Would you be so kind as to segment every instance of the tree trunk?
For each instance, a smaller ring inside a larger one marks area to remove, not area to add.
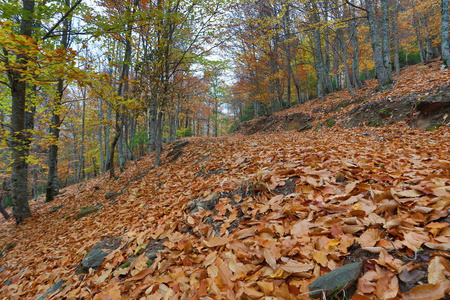
[[[383,63],[386,70],[390,73],[391,73],[392,68],[391,66],[389,40],[389,7],[388,0],[381,0],[381,8],[382,12],[381,25],[381,41],[382,49]]]
[[[392,21],[392,29],[394,37],[394,65],[396,74],[399,75],[400,73],[399,49],[400,42],[399,44],[398,23],[398,17],[399,5],[398,1],[394,0],[393,2],[392,0],[393,5],[393,9],[392,14],[393,12]]]
[[[441,0],[441,18],[442,22],[441,29],[441,44],[442,58],[443,64],[446,68],[450,67],[450,52],[449,31],[449,1],[447,0]]]
[[[53,141],[49,148],[48,167],[48,176],[46,192],[46,202],[53,201],[55,196],[59,193],[58,170],[58,153],[61,119],[60,117],[61,105],[64,89],[64,79],[58,79],[57,92],[55,102],[53,105],[52,121],[50,131]],[[70,22],[69,19],[65,19],[63,23],[63,30],[61,40],[61,48],[67,51],[69,39]],[[70,0],[65,0],[66,7],[70,7]]]
[[[84,162],[85,142],[85,125],[86,99],[86,92],[85,88],[82,92],[82,98],[83,96],[82,103],[82,120],[81,145],[81,149],[79,154],[78,163],[77,180],[77,184],[83,178],[82,173],[84,173]]]
[[[31,58],[23,54],[17,54],[17,62],[21,62],[20,70],[8,70],[8,76],[10,81],[12,102],[11,123],[12,135],[12,139],[10,143],[12,153],[11,156],[12,161],[11,170],[11,193],[13,208],[13,216],[18,224],[31,215],[28,200],[28,165],[26,159],[29,141],[24,131],[25,127],[26,92],[27,86],[26,80],[23,76],[23,72],[27,70],[27,63]],[[20,28],[20,35],[31,37],[33,28],[34,1],[28,0],[23,0],[23,13]]]
[[[163,114],[160,110],[160,112],[158,112],[156,126],[156,142],[155,161],[155,167],[158,167],[160,164],[160,158],[162,147],[162,130],[163,132],[162,123]]]
[[[375,69],[378,81],[378,85],[380,89],[385,89],[391,85],[392,81],[392,75],[390,70],[386,69],[383,61],[383,57],[382,52],[380,48],[379,38],[377,30],[375,23],[375,14],[373,8],[373,0],[366,0],[367,12],[367,16],[369,27],[371,39],[371,43],[373,51],[373,57],[375,65]]]

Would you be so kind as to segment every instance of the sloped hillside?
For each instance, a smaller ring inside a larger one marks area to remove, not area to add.
[[[2,299],[157,299],[310,299],[309,286],[313,281],[345,264],[360,262],[350,283],[323,293],[338,299],[380,299],[444,299],[449,291],[450,225],[450,128],[442,126],[432,131],[419,130],[400,124],[381,128],[361,127],[346,129],[336,126],[300,132],[296,130],[248,135],[237,134],[220,138],[191,138],[166,146],[162,166],[154,169],[151,155],[129,165],[114,180],[105,176],[66,188],[53,203],[44,203],[42,197],[31,203],[33,216],[17,227],[12,220],[0,222],[0,294]],[[105,254],[97,267],[89,268],[92,252]],[[304,105],[303,112],[314,107],[312,102]],[[316,291],[313,296],[323,298],[322,291]]]
[[[366,126],[373,127],[380,127],[405,121],[410,127],[430,130],[440,126],[450,124],[450,118],[445,117],[450,114],[450,70],[440,70],[441,65],[439,61],[435,61],[428,64],[420,64],[408,67],[398,76],[394,76],[394,83],[392,88],[382,91],[377,91],[377,83],[375,79],[366,81],[364,87],[355,91],[353,97],[348,89],[343,90],[327,95],[321,100],[315,99],[275,113],[271,115],[239,124],[237,131],[244,134],[252,134],[256,132],[271,132],[283,130],[320,130],[324,127],[340,126],[346,128]],[[444,105],[430,105],[436,102],[447,103]],[[435,99],[439,95],[443,95],[443,98]]]

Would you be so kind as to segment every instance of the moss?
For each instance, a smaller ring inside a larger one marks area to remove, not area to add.
[[[379,119],[374,119],[372,120],[368,122],[367,121],[367,126],[374,127],[378,127],[382,126],[382,121]]]
[[[378,112],[382,117],[387,118],[391,118],[393,115],[393,109],[388,107],[384,108],[378,111]]]
[[[328,127],[333,127],[335,124],[335,120],[331,118],[330,118],[325,121],[325,122]]]
[[[348,107],[346,106],[350,105],[350,100],[346,99],[347,100],[342,101],[340,105],[342,107]]]
[[[53,213],[57,211],[64,206],[62,205],[58,206],[56,206],[51,209],[50,213]]]
[[[442,124],[440,123],[436,123],[438,124],[433,124],[429,125],[426,129],[426,131],[433,131],[439,129]]]
[[[323,125],[322,123],[318,124],[317,123],[315,130],[317,132],[319,132],[321,129]]]
[[[149,267],[153,264],[153,260],[151,259],[150,258],[147,262],[147,267]]]

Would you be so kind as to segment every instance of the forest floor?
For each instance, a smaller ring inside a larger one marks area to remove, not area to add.
[[[450,84],[449,70],[440,71],[433,64],[405,69],[392,90],[375,93],[374,82],[370,82],[352,98],[346,90],[329,95],[323,101],[313,100],[276,114],[309,113],[314,117],[310,130],[274,130],[247,135],[239,133],[220,138],[190,138],[165,146],[162,165],[154,169],[152,155],[127,164],[125,170],[112,180],[106,175],[63,189],[55,201],[46,204],[42,197],[30,203],[33,215],[17,227],[12,219],[0,223],[0,298],[5,299],[36,299],[57,284],[46,299],[309,299],[309,286],[315,279],[347,263],[361,261],[364,267],[354,287],[341,291],[334,299],[444,299],[450,291],[450,217],[450,127],[443,125],[430,132],[406,125],[408,120],[384,127],[340,127],[342,119],[335,118],[336,126],[317,126],[337,113],[329,110],[345,100],[350,103],[360,97],[370,97],[369,102],[384,100],[394,101],[414,91],[419,98],[445,84]],[[113,237],[120,242],[98,268],[80,272],[80,264],[90,250],[101,241]],[[80,209],[95,205],[99,208],[96,212],[76,219]],[[355,102],[339,109],[341,115],[349,112],[357,106]]]

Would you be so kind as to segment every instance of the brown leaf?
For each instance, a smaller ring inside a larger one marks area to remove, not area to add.
[[[403,300],[436,300],[443,299],[446,293],[450,292],[450,281],[447,281],[436,284],[426,284],[417,286],[405,293],[403,293]]]
[[[446,259],[440,256],[436,256],[432,258],[428,267],[428,283],[432,284],[436,284],[447,281],[445,274],[444,275]]]
[[[215,247],[225,245],[229,243],[232,239],[231,238],[223,237],[212,237],[204,240],[203,243],[208,247]]]
[[[314,265],[310,264],[306,264],[295,261],[290,261],[285,264],[281,265],[280,268],[290,273],[300,273],[308,271],[314,268]]]

